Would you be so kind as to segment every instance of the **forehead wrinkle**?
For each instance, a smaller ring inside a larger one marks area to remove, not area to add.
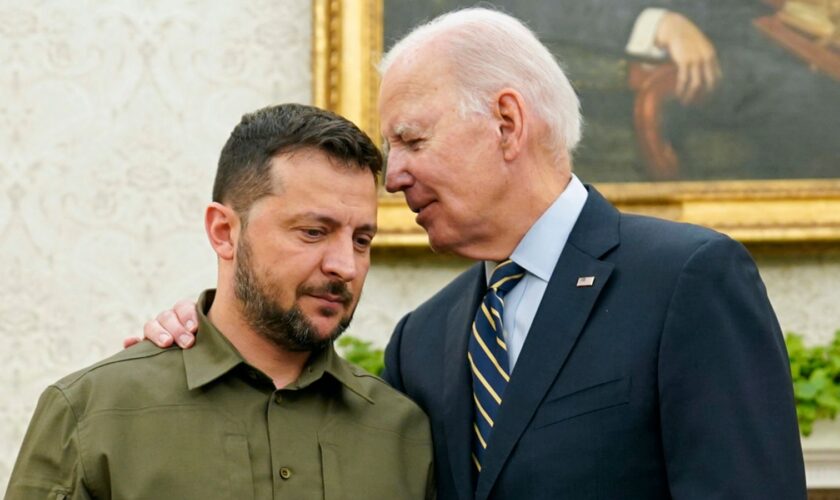
[[[291,219],[292,223],[298,223],[310,221],[318,222],[332,228],[340,227],[342,226],[342,222],[335,218],[315,211],[308,211],[294,215]],[[353,230],[376,233],[377,229],[377,225],[374,223],[370,224],[364,223]]]

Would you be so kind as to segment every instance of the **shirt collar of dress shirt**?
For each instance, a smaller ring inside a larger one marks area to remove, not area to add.
[[[223,334],[211,323],[206,314],[215,296],[215,290],[210,289],[202,293],[196,305],[199,323],[195,346],[183,351],[188,389],[192,390],[203,386],[221,377],[241,364],[247,364],[241,355]],[[352,368],[341,360],[331,343],[328,347],[312,355],[297,380],[287,388],[292,389],[301,389],[322,378],[327,373],[357,395],[372,403],[371,394],[358,382],[358,377],[364,376],[360,368]]]
[[[531,227],[509,257],[529,273],[544,281],[548,282],[571,232],[588,197],[588,192],[580,180],[573,173],[567,187]],[[488,283],[492,272],[497,263],[490,261],[485,261],[485,272]]]

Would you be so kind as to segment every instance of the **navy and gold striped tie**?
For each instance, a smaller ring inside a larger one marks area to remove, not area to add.
[[[496,415],[501,404],[505,388],[509,380],[509,371],[507,349],[503,332],[503,323],[504,297],[519,281],[524,275],[524,269],[509,259],[498,264],[492,273],[487,291],[473,321],[468,350],[468,359],[473,379],[473,396],[475,408],[473,451],[472,459],[477,471],[481,471],[482,459],[485,453]]]

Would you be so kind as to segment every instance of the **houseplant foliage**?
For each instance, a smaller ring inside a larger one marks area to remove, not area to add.
[[[805,346],[802,336],[790,332],[786,335],[785,340],[790,360],[797,414],[801,435],[808,436],[812,433],[814,421],[821,419],[834,419],[840,409],[840,329],[828,345]],[[383,350],[373,347],[372,343],[351,336],[345,335],[336,342],[345,358],[377,376],[381,374],[384,367]]]
[[[820,419],[834,419],[840,407],[840,330],[838,330],[829,344],[823,345],[807,346],[799,334],[787,333],[785,340],[790,360],[797,414],[801,434],[807,436],[811,434],[814,421]]]
[[[361,367],[372,374],[380,376],[384,368],[384,351],[373,347],[371,342],[366,341],[347,335],[338,338],[337,345],[339,346],[342,356],[349,361]]]

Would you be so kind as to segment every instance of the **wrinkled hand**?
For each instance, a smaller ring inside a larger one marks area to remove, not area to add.
[[[162,311],[156,318],[145,323],[143,331],[145,338],[162,348],[170,347],[174,342],[182,348],[188,348],[192,346],[195,339],[194,335],[197,330],[198,320],[194,301],[187,299],[176,302],[171,310]],[[125,349],[143,340],[143,338],[131,337],[122,341]]]
[[[673,12],[667,12],[662,18],[657,28],[655,42],[657,46],[669,52],[670,57],[678,68],[676,95],[683,104],[696,103],[700,98],[714,90],[721,77],[721,73],[714,45],[694,23],[680,14]]]

